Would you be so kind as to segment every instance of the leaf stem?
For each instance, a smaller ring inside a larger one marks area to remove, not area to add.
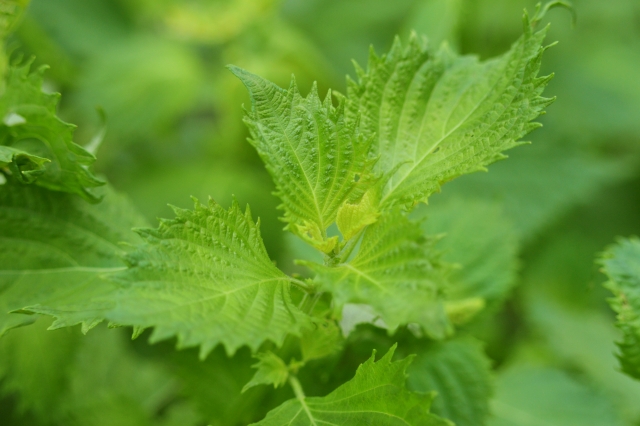
[[[341,264],[342,263],[346,262],[356,246],[358,245],[364,232],[368,228],[366,226],[362,229],[348,241],[341,251],[339,260]]]
[[[297,378],[293,375],[289,375],[289,382],[293,390],[296,397],[300,403],[310,421],[312,426],[317,426],[317,424],[307,405],[306,401],[306,397],[304,393],[301,385]]]
[[[308,294],[312,294],[316,291],[315,290],[314,286],[308,284],[301,280],[291,277],[287,276],[287,279],[294,285],[304,291]]]
[[[288,380],[292,388],[297,399],[301,401],[305,400],[306,396],[299,381],[296,376],[290,374]]]

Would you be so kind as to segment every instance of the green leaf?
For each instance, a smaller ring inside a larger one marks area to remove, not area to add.
[[[376,223],[367,227],[356,255],[351,260],[339,263],[334,266],[325,266],[309,262],[304,263],[318,273],[317,279],[324,290],[330,291],[334,298],[335,308],[339,310],[347,303],[370,305],[391,330],[408,323],[418,323],[431,337],[442,338],[452,331],[444,310],[442,296],[445,269],[439,260],[439,254],[434,249],[434,239],[425,237],[419,223],[410,221],[398,209],[381,216]]]
[[[100,199],[92,189],[105,184],[89,171],[89,167],[94,163],[95,157],[72,140],[75,126],[61,121],[55,114],[60,95],[43,93],[42,88],[44,66],[34,72],[30,72],[30,62],[22,65],[11,66],[8,71],[6,86],[0,98],[0,145],[16,150],[28,153],[29,162],[24,164],[25,155],[19,156],[20,161],[11,170],[19,171],[16,179],[28,182],[35,180],[35,184],[51,190],[67,192],[79,195],[87,200],[95,202]],[[37,174],[29,173],[33,168],[33,163],[40,161]],[[46,164],[36,158],[50,160]],[[5,147],[3,157],[7,158],[7,152]]]
[[[0,6],[0,41],[4,44],[4,38],[11,32],[29,3],[30,0],[4,0]]]
[[[515,282],[518,263],[518,251],[517,236],[513,226],[498,203],[471,198],[448,198],[444,200],[435,197],[423,210],[428,219],[423,223],[423,227],[428,234],[434,235],[443,234],[443,238],[439,240],[437,246],[443,253],[442,257],[444,261],[457,265],[448,276],[447,301],[468,301],[478,298],[484,300],[495,310],[508,295]]]
[[[369,173],[372,163],[367,158],[370,142],[359,135],[355,121],[347,122],[344,115],[344,101],[334,108],[329,91],[324,101],[320,101],[315,84],[307,98],[301,95],[294,80],[287,91],[270,82],[237,67],[229,68],[242,81],[249,91],[253,105],[245,120],[252,137],[251,142],[257,150],[277,185],[277,194],[282,200],[288,229],[302,237],[325,252],[332,251],[336,242],[327,243],[326,229],[335,221],[339,208],[343,203],[360,199],[369,181]]]
[[[124,251],[118,244],[123,241],[132,243],[140,241],[130,228],[146,223],[134,210],[125,198],[108,189],[103,202],[97,205],[91,205],[72,195],[52,192],[36,186],[7,183],[0,186],[0,335],[13,327],[31,322],[33,317],[9,312],[31,307],[31,312],[54,313],[62,318],[54,323],[54,328],[82,322],[85,330],[99,322],[103,315],[99,309],[109,307],[92,301],[99,296],[112,291],[113,286],[101,279],[103,275],[126,267],[119,255]]]
[[[7,167],[14,173],[18,181],[22,183],[32,183],[41,175],[45,172],[45,164],[51,161],[47,159],[29,154],[29,153],[21,150],[6,146],[0,146],[0,169]]]
[[[249,348],[242,348],[232,357],[228,357],[220,345],[204,360],[199,360],[193,350],[175,351],[176,350],[163,351],[162,361],[173,371],[182,384],[180,392],[181,396],[195,404],[206,421],[201,423],[214,426],[246,425],[265,416],[268,411],[265,400],[265,395],[273,395],[275,390],[265,387],[254,387],[241,394],[243,387],[251,378],[253,374],[250,367],[253,363]]]
[[[405,47],[397,38],[389,54],[378,56],[372,51],[366,71],[356,66],[358,81],[348,80],[347,115],[351,118],[360,117],[360,131],[365,135],[374,138],[372,153],[380,157],[375,170],[388,177],[381,195],[382,207],[398,204],[409,205],[426,201],[431,194],[439,191],[440,185],[460,175],[484,169],[487,164],[506,157],[502,152],[519,144],[518,140],[540,125],[532,121],[553,101],[540,96],[550,77],[537,77],[544,48],[540,47],[547,29],[535,33],[526,13],[524,19],[524,34],[503,56],[484,62],[475,57],[454,55],[445,45],[436,53],[427,48],[426,41],[413,34]]]
[[[194,416],[182,401],[174,402],[180,384],[167,370],[150,359],[142,359],[132,352],[128,345],[125,333],[100,327],[88,336],[82,336],[77,329],[47,330],[42,318],[35,326],[13,330],[0,341],[0,393],[12,396],[17,402],[17,408],[22,413],[28,413],[39,420],[38,425],[59,424],[85,426],[133,425],[142,426],[164,423],[154,421],[159,410],[168,413],[180,409],[184,422],[176,424],[199,424],[187,419]]]
[[[325,357],[333,354],[342,349],[344,341],[338,326],[334,321],[328,320],[317,320],[312,329],[304,332],[300,340],[300,346],[302,354],[302,361],[304,362]]]
[[[613,324],[609,313],[600,309],[577,309],[572,305],[559,302],[553,292],[543,290],[544,283],[537,280],[525,284],[526,319],[535,335],[543,337],[543,342],[537,339],[529,342],[536,350],[547,348],[560,365],[571,366],[572,370],[581,374],[605,393],[627,423],[633,424],[640,416],[640,407],[637,403],[640,398],[640,382],[622,374],[614,374],[619,365],[615,355],[616,349],[614,341],[620,334]],[[552,277],[545,275],[539,279],[550,279],[553,287],[562,285],[564,277],[554,282]],[[557,266],[552,272],[557,273]]]
[[[266,385],[273,384],[275,389],[276,388],[283,386],[286,382],[289,375],[289,368],[281,358],[269,351],[270,352],[259,353],[255,355],[259,362],[251,367],[258,369],[249,382],[244,386],[242,391],[243,393],[250,388],[255,386],[264,384]]]
[[[439,418],[428,411],[434,394],[421,394],[408,391],[405,386],[406,376],[405,372],[413,357],[408,357],[400,361],[391,362],[396,347],[394,345],[383,358],[374,363],[375,354],[358,368],[355,377],[325,397],[305,397],[297,381],[293,383],[297,398],[290,400],[268,413],[266,418],[254,425],[259,426],[281,426],[285,425],[298,426],[329,424],[344,426],[358,426],[371,425],[382,426],[393,425],[452,426],[450,422]]]
[[[253,222],[249,209],[242,213],[236,201],[227,211],[211,199],[208,206],[195,202],[194,211],[175,208],[176,218],[172,220],[162,220],[158,229],[137,229],[145,242],[125,257],[130,269],[112,276],[122,288],[113,296],[116,306],[106,317],[117,324],[155,328],[150,339],[152,343],[176,335],[179,347],[200,345],[203,358],[219,343],[223,344],[229,353],[234,353],[239,346],[248,345],[254,352],[265,341],[270,340],[280,346],[288,333],[299,334],[309,323],[309,318],[292,303],[289,284],[294,281],[276,268],[267,255],[260,235],[259,224]]]
[[[564,135],[558,136],[551,135],[549,129],[535,143],[512,152],[508,160],[494,165],[489,173],[477,173],[454,181],[447,185],[447,190],[432,199],[453,197],[466,199],[482,197],[493,202],[498,199],[503,204],[506,215],[513,224],[518,235],[524,242],[531,242],[543,232],[547,226],[565,215],[577,205],[581,205],[599,197],[599,192],[631,177],[638,167],[634,163],[638,155],[621,154],[617,157],[603,156],[596,150],[589,150],[580,139],[566,140]]]
[[[621,239],[618,244],[609,248],[600,261],[604,267],[604,271],[610,279],[605,285],[616,297],[609,299],[610,305],[617,315],[617,326],[622,330],[623,336],[622,341],[617,343],[620,350],[618,357],[623,371],[630,376],[640,380],[640,241],[639,238]]]
[[[494,416],[488,423],[489,426],[575,426],[583,425],[606,426],[618,426],[622,425],[610,403],[601,394],[572,378],[560,370],[549,368],[517,366],[504,371],[498,378],[495,398],[492,402],[491,410]]]
[[[8,58],[5,49],[5,42],[7,37],[15,28],[20,22],[23,14],[28,5],[31,0],[3,0],[0,4],[0,94],[5,86],[3,79],[5,75],[8,64]]]
[[[437,395],[432,404],[432,410],[435,414],[453,421],[458,426],[473,426],[484,425],[489,414],[489,400],[493,391],[492,386],[491,365],[481,345],[475,340],[467,338],[462,338],[441,343],[437,343],[420,353],[410,367],[408,385],[410,389],[421,392],[436,391]]]
[[[71,371],[68,377],[68,391],[59,396],[58,423],[73,426],[108,426],[112,425],[133,426],[165,425],[164,420],[157,415],[161,410],[166,417],[171,417],[173,412],[177,410],[183,416],[180,425],[193,426],[202,423],[191,404],[178,400],[180,382],[162,366],[150,359],[140,357],[127,345],[130,341],[122,330],[109,330],[104,327],[99,328],[81,339],[77,354],[70,362]]]
[[[19,412],[23,413],[29,411],[39,419],[46,419],[59,407],[60,395],[66,392],[68,388],[68,377],[72,368],[72,361],[75,356],[81,335],[77,330],[66,329],[51,331],[46,330],[46,321],[44,317],[34,325],[13,330],[0,340],[0,392],[3,396],[14,395],[17,400],[16,406]]]

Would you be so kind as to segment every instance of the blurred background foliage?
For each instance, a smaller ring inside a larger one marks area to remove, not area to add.
[[[445,42],[459,52],[488,58],[503,52],[521,33],[521,9],[533,10],[534,1],[509,0],[32,0],[9,45],[14,55],[35,56],[37,65],[49,64],[45,89],[63,93],[60,116],[77,125],[76,142],[86,145],[105,130],[99,109],[106,114],[106,131],[95,168],[126,194],[150,221],[172,215],[166,203],[189,208],[191,195],[204,199],[209,196],[228,206],[233,195],[260,217],[269,254],[284,270],[295,271],[291,259],[309,256],[299,243],[282,232],[271,181],[246,139],[242,106],[249,103],[244,87],[223,67],[230,62],[287,87],[292,73],[305,93],[316,79],[322,94],[329,88],[344,92],[346,73],[352,73],[351,59],[365,65],[370,44],[378,53],[387,51],[396,34],[406,38],[412,30],[427,35],[433,47]],[[561,42],[544,56],[543,71],[556,73],[546,93],[559,97],[542,120],[545,126],[531,135],[532,144],[509,152],[510,159],[448,184],[418,213],[429,218],[424,226],[431,232],[449,234],[440,243],[448,260],[463,266],[454,276],[470,286],[487,284],[514,289],[505,304],[486,295],[490,314],[465,331],[484,340],[497,376],[492,410],[494,426],[640,425],[640,384],[617,372],[614,342],[618,337],[594,257],[618,235],[640,235],[640,3],[636,0],[574,0],[578,21],[573,29],[570,14],[555,10],[548,18],[553,22],[548,40]],[[250,355],[243,350],[231,361],[219,349],[201,364],[194,350],[175,352],[170,342],[153,346],[100,330],[81,339],[67,330],[45,333],[43,326],[17,329],[0,342],[0,374],[4,398],[0,403],[1,424],[156,425],[241,425],[257,419],[290,395],[290,391],[255,388],[241,396],[239,391],[252,375]],[[392,342],[409,338],[401,334],[390,338],[370,327],[358,327],[341,358],[321,361],[340,368],[346,381],[375,346],[384,354]],[[326,393],[341,381],[322,377],[307,392],[312,395]],[[63,420],[53,420],[47,413],[55,405],[62,405]],[[21,371],[41,371],[41,376],[26,381]],[[87,367],[88,358],[97,360],[98,369]],[[72,399],[75,409],[63,409]]]

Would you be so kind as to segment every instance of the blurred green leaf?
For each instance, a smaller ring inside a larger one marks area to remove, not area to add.
[[[30,62],[24,64],[11,66],[8,73],[5,87],[0,100],[0,116],[3,117],[0,126],[0,144],[5,146],[3,157],[0,164],[11,159],[9,170],[15,173],[15,178],[24,183],[34,183],[48,189],[76,194],[94,203],[99,199],[93,188],[105,184],[93,175],[88,168],[95,162],[95,157],[73,141],[73,131],[75,126],[61,121],[56,114],[59,95],[43,93],[42,88],[44,67],[34,72],[30,71]],[[19,152],[8,158],[7,149]]]
[[[124,268],[125,264],[119,256],[123,251],[119,243],[140,241],[130,228],[146,223],[129,204],[126,198],[107,188],[104,200],[98,205],[89,204],[72,195],[49,191],[38,187],[7,183],[0,186],[0,312],[0,335],[11,328],[32,322],[34,317],[12,312],[29,307],[32,311],[45,312],[56,311],[64,313],[64,320],[56,321],[52,327],[74,325],[82,322],[86,331],[100,321],[102,305],[88,302],[114,287],[100,279],[105,273]],[[83,313],[79,314],[72,306],[83,303]],[[98,311],[90,311],[89,305]]]
[[[514,366],[501,373],[497,378],[496,395],[491,405],[494,416],[488,423],[489,426],[580,426],[586,425],[599,426],[616,426],[622,424],[617,417],[611,404],[596,391],[570,377],[563,371],[550,368]]]
[[[436,196],[430,204],[417,212],[428,217],[422,226],[428,234],[435,235],[443,234],[443,238],[438,241],[437,247],[443,251],[443,260],[457,265],[448,278],[450,283],[447,289],[447,300],[461,300],[479,297],[487,301],[494,310],[508,295],[516,280],[516,272],[518,264],[518,240],[513,226],[504,213],[500,203],[474,198],[449,197],[443,200]]]
[[[432,410],[435,414],[453,421],[458,426],[473,426],[484,425],[489,415],[489,401],[493,392],[493,384],[490,361],[484,353],[482,346],[479,342],[469,338],[457,338],[457,339],[434,344],[427,349],[419,352],[416,358],[409,368],[408,387],[415,391],[425,392],[436,391],[436,396],[432,404]]]
[[[640,379],[640,240],[635,238],[618,241],[617,245],[610,247],[600,260],[609,279],[605,286],[614,294],[614,298],[609,299],[609,303],[617,315],[617,325],[623,333],[623,340],[617,344],[621,352],[619,358],[623,371],[636,379]]]

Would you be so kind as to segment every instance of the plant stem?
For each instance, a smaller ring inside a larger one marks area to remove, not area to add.
[[[287,277],[288,280],[294,285],[304,291],[308,294],[313,294],[315,291],[314,287],[308,284],[301,280],[291,277]]]

